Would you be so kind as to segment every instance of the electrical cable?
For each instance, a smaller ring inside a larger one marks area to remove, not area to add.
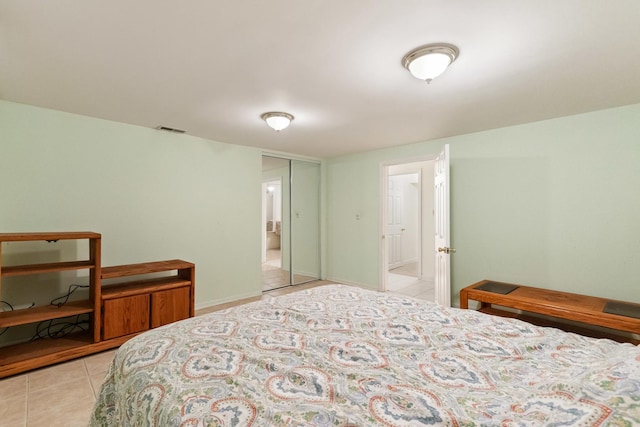
[[[14,311],[14,307],[8,302],[3,300],[0,300],[0,303],[4,304],[9,307],[9,311]],[[2,328],[4,329],[0,331],[0,336],[1,336],[8,331],[9,327]],[[3,310],[1,311],[5,311],[7,310]]]
[[[89,328],[89,321],[87,317],[81,319],[82,314],[77,314],[74,320],[64,320],[75,317],[73,316],[42,321],[36,327],[36,332],[31,339],[31,341],[43,338],[60,338],[77,331],[87,331]],[[73,293],[80,288],[88,288],[88,285],[83,285],[71,284],[68,289],[67,294],[53,299],[50,304],[59,308],[66,304]]]
[[[70,297],[77,289],[82,288],[87,288],[90,286],[86,285],[81,285],[73,284],[69,286],[69,287],[66,295],[61,296],[53,299],[52,301],[51,299],[51,305],[57,306],[59,308],[63,306],[63,305],[67,303]],[[58,300],[64,300],[61,302],[57,302],[55,301],[60,301]]]
[[[44,338],[60,338],[77,331],[87,331],[89,327],[89,323],[88,319],[81,319],[82,315],[70,316],[76,319],[68,321],[64,320],[69,318],[54,319],[41,322],[37,325],[36,332],[31,339],[31,341]]]

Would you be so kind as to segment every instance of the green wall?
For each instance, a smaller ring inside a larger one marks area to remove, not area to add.
[[[202,306],[259,294],[261,290],[260,247],[261,202],[261,153],[258,149],[214,142],[186,135],[180,135],[19,104],[0,101],[0,232],[89,230],[102,233],[103,266],[179,258],[196,263],[196,306]]]
[[[485,278],[640,302],[640,153],[640,104],[569,117],[329,159],[322,163],[323,270],[329,278],[378,288],[379,276],[380,162],[410,159],[439,152],[445,142],[451,145],[452,246],[458,250],[452,258],[453,301],[462,287]],[[181,258],[197,263],[196,302],[199,306],[260,294],[261,150],[12,103],[0,100],[0,232],[86,230],[103,233],[103,265]]]
[[[377,288],[379,283],[380,162],[438,153],[446,142],[451,145],[451,226],[452,246],[458,250],[452,257],[452,300],[457,302],[460,289],[483,278],[640,302],[640,104],[630,106],[375,151],[329,159],[326,163],[327,213],[327,269],[329,278]],[[359,212],[361,220],[354,219]]]

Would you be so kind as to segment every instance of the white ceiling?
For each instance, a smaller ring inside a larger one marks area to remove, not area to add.
[[[640,102],[640,0],[226,0],[67,0],[45,1],[1,0],[0,5],[0,99],[149,127],[161,125],[186,130],[188,134],[228,143],[247,145],[317,157],[326,157],[524,123]],[[429,85],[412,77],[401,65],[403,55],[417,46],[442,41],[458,46],[461,55],[446,73]],[[289,128],[276,134],[259,118],[263,111],[283,110],[297,117]]]

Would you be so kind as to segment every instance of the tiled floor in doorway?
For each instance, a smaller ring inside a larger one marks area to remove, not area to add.
[[[421,280],[417,278],[417,263],[412,263],[389,271],[387,279],[387,291],[434,302],[435,300],[435,289],[433,280]]]

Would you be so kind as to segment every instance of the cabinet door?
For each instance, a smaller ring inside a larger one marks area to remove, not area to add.
[[[180,288],[155,292],[151,293],[151,327],[153,328],[190,317],[190,287],[182,287]]]
[[[102,335],[104,340],[139,332],[149,329],[149,294],[142,294],[126,297],[104,300],[103,311],[103,322]]]

